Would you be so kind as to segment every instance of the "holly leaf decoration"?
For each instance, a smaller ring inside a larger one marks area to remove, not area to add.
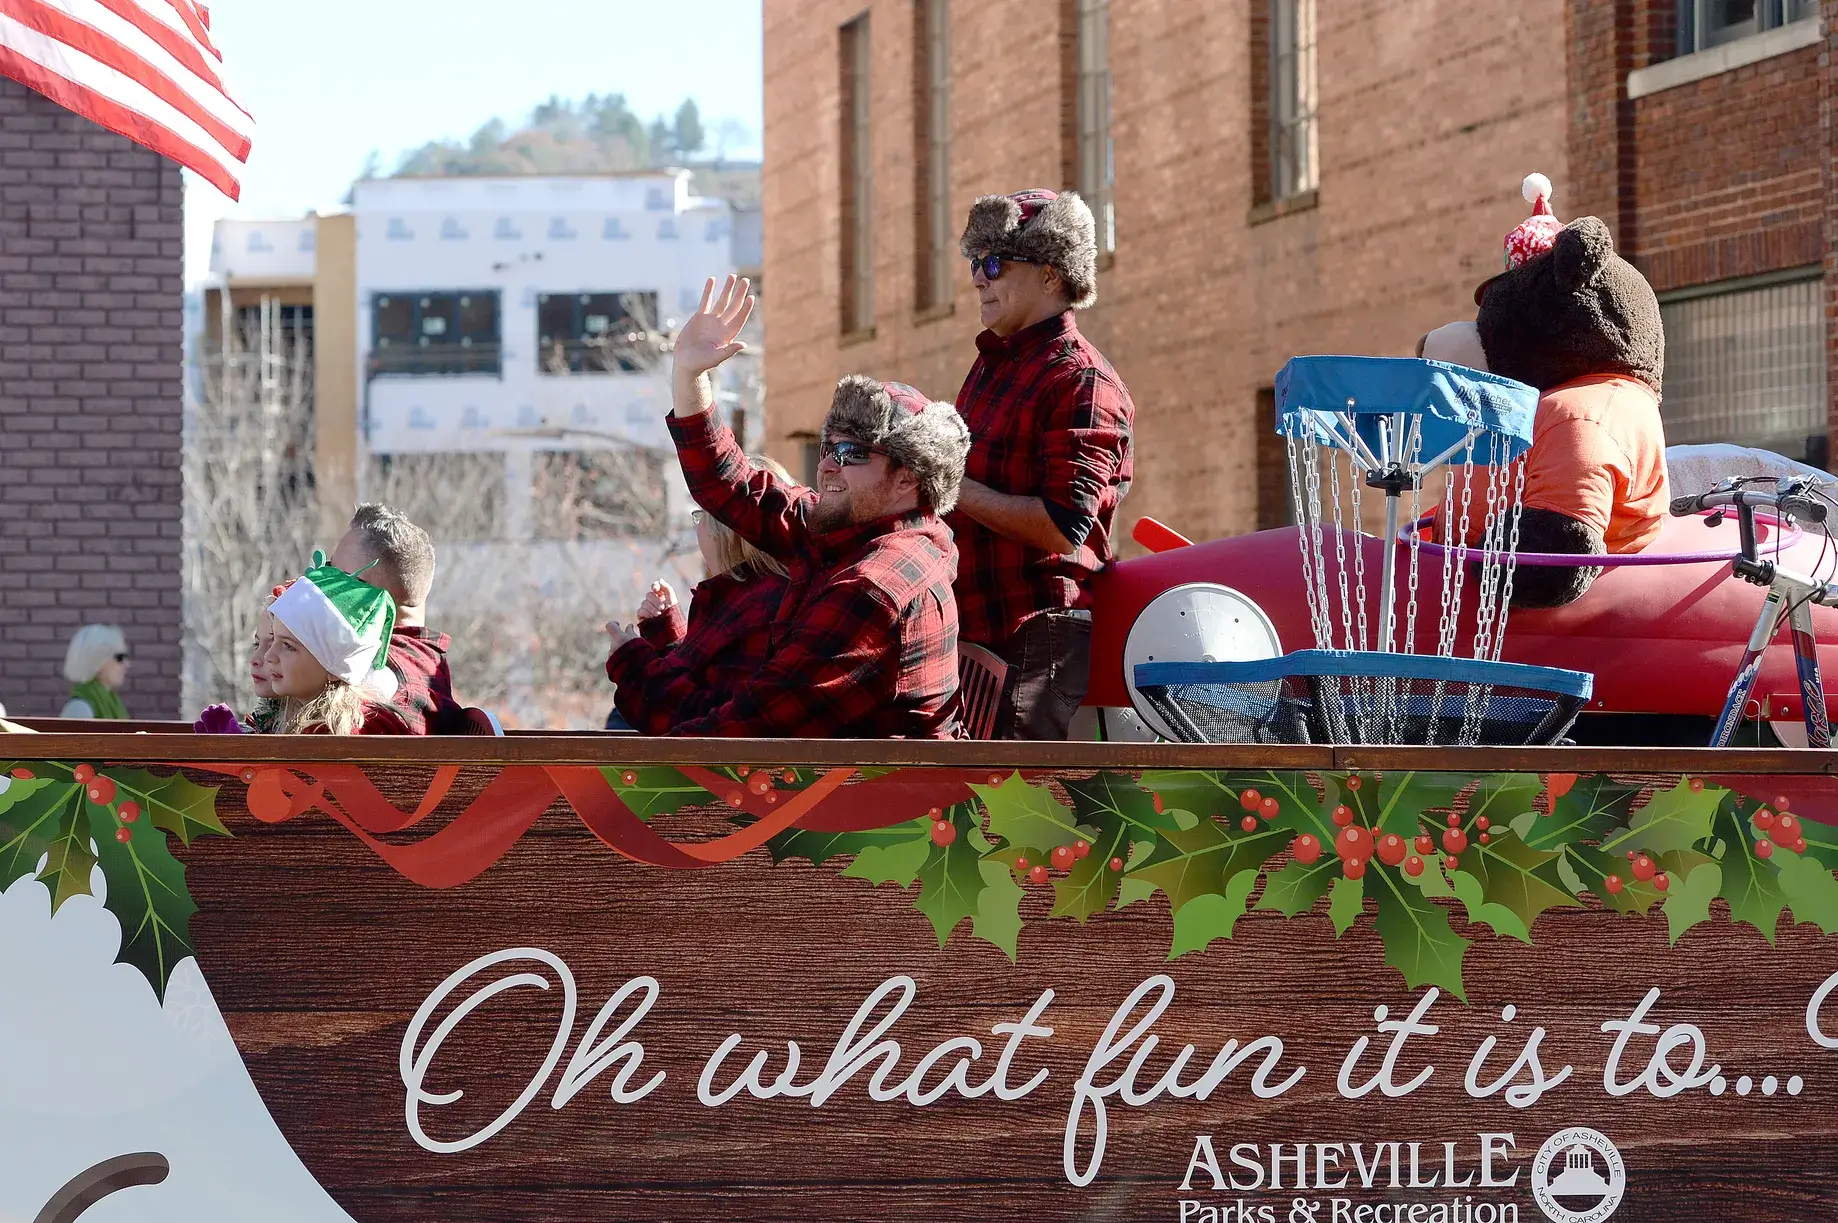
[[[1538,811],[1537,800],[1545,788],[1542,779],[1537,774],[1499,774],[1485,776],[1471,796],[1465,811],[1465,824],[1471,828],[1479,817],[1485,816],[1494,829],[1496,837],[1521,817]]]
[[[1003,951],[1012,963],[1017,959],[1018,936],[1023,924],[1019,909],[1024,890],[1000,861],[984,858],[978,865],[985,885],[978,896],[978,907],[972,922],[972,936],[995,946]]]
[[[1349,802],[1364,823],[1378,834],[1393,833],[1410,838],[1422,831],[1422,818],[1427,811],[1450,809],[1457,796],[1474,780],[1471,774],[1436,772],[1405,772],[1378,778],[1364,777],[1355,801]]]
[[[1604,775],[1593,775],[1582,779],[1555,800],[1551,815],[1524,814],[1515,821],[1513,827],[1527,845],[1535,849],[1560,849],[1584,841],[1598,841],[1628,822],[1630,808],[1640,792],[1639,788],[1615,781]]]
[[[1333,923],[1337,937],[1343,936],[1364,912],[1364,878],[1354,879],[1342,875],[1331,883],[1328,914]]]
[[[1132,878],[1145,881],[1167,894],[1175,913],[1201,894],[1221,892],[1225,882],[1243,870],[1257,868],[1280,851],[1290,838],[1288,831],[1260,826],[1257,832],[1235,835],[1210,817],[1191,829],[1170,831],[1156,842],[1148,857],[1130,873]]]
[[[1109,865],[1112,858],[1126,856],[1131,852],[1127,834],[1129,828],[1121,821],[1111,816],[1099,826],[1088,855],[1082,859],[1077,859],[1065,877],[1054,879],[1055,901],[1050,917],[1070,916],[1082,923],[1118,898],[1124,872],[1112,870]]]
[[[1223,815],[1240,811],[1238,789],[1229,786],[1227,776],[1216,771],[1196,770],[1144,770],[1138,784],[1162,800],[1162,808],[1187,810],[1203,818]]]
[[[1721,868],[1717,863],[1708,861],[1683,875],[1674,874],[1664,905],[1664,913],[1668,922],[1669,945],[1675,945],[1689,929],[1709,919],[1711,901],[1720,894],[1722,882]]]
[[[1332,844],[1332,832],[1337,831],[1326,814],[1338,800],[1332,797],[1334,784],[1331,778],[1324,781],[1331,795],[1325,801],[1319,799],[1306,774],[1295,771],[1264,771],[1230,775],[1226,781],[1236,797],[1249,789],[1257,790],[1260,799],[1274,799],[1278,805],[1276,814],[1268,821],[1271,826],[1318,833],[1328,832],[1323,844]],[[1223,812],[1229,818],[1247,813],[1235,796],[1234,803]]]
[[[846,854],[859,856],[869,849],[917,843],[923,845],[929,841],[930,821],[915,819],[883,828],[856,832],[825,832],[792,828],[769,839],[767,846],[775,864],[794,858],[803,858],[819,866],[831,858]]]
[[[1248,897],[1256,884],[1258,871],[1253,869],[1239,872],[1226,881],[1222,892],[1198,896],[1174,913],[1173,934],[1169,956],[1170,961],[1191,952],[1204,951],[1214,940],[1230,938],[1238,918],[1246,914]]]
[[[58,805],[57,828],[47,848],[46,864],[37,877],[50,890],[53,915],[73,896],[91,894],[92,871],[98,860],[91,848],[91,830],[88,821],[81,818],[82,794],[75,791],[68,801]]]
[[[920,889],[916,907],[931,920],[941,948],[959,923],[979,912],[981,895],[986,885],[982,869],[982,851],[970,835],[974,826],[973,820],[960,806],[953,808],[958,835],[948,846],[933,845],[918,871]]]
[[[1070,845],[1081,836],[1073,811],[1058,800],[1047,786],[1028,785],[1017,772],[1001,786],[971,784],[970,788],[981,800],[988,817],[988,834],[1009,846],[1032,848],[1044,862],[1044,855],[1054,848]]]
[[[133,801],[139,805],[144,815],[155,827],[178,837],[185,846],[202,835],[231,835],[218,816],[215,808],[217,788],[197,785],[179,771],[163,777],[142,770],[110,771],[105,774],[117,784],[117,802]]]
[[[165,832],[144,821],[122,826],[107,808],[86,802],[88,820],[107,885],[105,905],[121,923],[122,947],[117,959],[142,971],[161,1001],[175,965],[194,952],[189,935],[189,918],[196,909],[184,881],[184,868],[168,851]],[[131,834],[126,842],[117,839],[119,828]]]
[[[908,834],[908,839],[864,845],[853,860],[840,872],[842,876],[863,879],[874,885],[893,884],[903,889],[911,887],[936,848],[930,838],[929,826]],[[910,824],[894,827],[911,829]]]
[[[70,805],[81,802],[82,790],[74,782],[45,779],[10,779],[12,783],[0,800],[6,800],[6,806],[0,809],[0,889],[36,871],[40,857],[46,853]]]
[[[1821,861],[1777,848],[1775,852],[1778,882],[1791,910],[1796,924],[1812,923],[1826,934],[1838,933],[1838,879]]]
[[[1724,842],[1725,848],[1721,863],[1721,896],[1729,905],[1732,919],[1753,926],[1772,944],[1779,918],[1788,901],[1779,884],[1777,866],[1756,857],[1743,820],[1733,804],[1720,804],[1712,820],[1714,835]]]
[[[1256,907],[1261,910],[1275,910],[1288,917],[1294,917],[1311,910],[1320,897],[1326,894],[1332,882],[1341,872],[1341,863],[1331,850],[1324,850],[1322,856],[1314,864],[1305,864],[1293,859],[1280,870],[1267,876],[1264,889]]]
[[[1101,829],[1113,821],[1131,827],[1146,835],[1142,839],[1151,839],[1154,834],[1178,830],[1182,825],[1170,810],[1157,810],[1155,796],[1141,788],[1127,775],[1102,771],[1087,780],[1063,782],[1064,787],[1071,797],[1078,824]]]
[[[620,767],[610,766],[600,770],[617,797],[642,821],[657,815],[674,813],[686,807],[705,804],[711,801],[710,791],[688,779],[676,768],[665,766]]]
[[[1633,811],[1626,830],[1601,838],[1600,849],[1610,852],[1632,848],[1645,851],[1654,856],[1671,851],[1688,849],[1711,834],[1712,817],[1730,792],[1706,786],[1694,791],[1682,779],[1673,789],[1655,792],[1646,804]]]
[[[1374,881],[1369,890],[1377,906],[1375,927],[1384,944],[1386,963],[1402,972],[1408,989],[1437,985],[1465,1001],[1461,964],[1470,941],[1454,933],[1447,909],[1424,896],[1419,890],[1406,886],[1389,870],[1370,871],[1367,878]]]
[[[1487,843],[1471,842],[1453,882],[1455,895],[1467,906],[1469,921],[1484,922],[1499,934],[1530,942],[1530,929],[1539,915],[1550,908],[1574,906],[1578,903],[1563,884],[1556,865],[1562,853],[1530,848],[1509,828],[1496,823]],[[1473,880],[1473,887],[1464,891],[1464,880]],[[1495,911],[1503,908],[1510,920]]]
[[[1799,817],[1801,832],[1807,846],[1804,856],[1819,861],[1829,869],[1838,870],[1838,825],[1825,824],[1805,817]]]
[[[1585,890],[1594,894],[1604,907],[1625,915],[1643,915],[1663,898],[1663,894],[1649,881],[1636,881],[1631,872],[1631,865],[1625,853],[1608,852],[1591,846],[1571,846],[1567,852],[1566,860],[1573,868]],[[1621,880],[1617,889],[1611,889],[1607,881],[1611,875]]]

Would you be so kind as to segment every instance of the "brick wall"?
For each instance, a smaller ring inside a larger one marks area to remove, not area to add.
[[[180,661],[180,404],[182,193],[179,170],[153,153],[68,112],[8,79],[0,78],[0,703],[19,716],[56,714],[69,693],[60,668],[73,630],[92,621],[120,624],[129,639],[134,668],[122,695],[135,715],[167,718],[177,713]]]
[[[1100,277],[1098,305],[1079,320],[1127,381],[1138,408],[1138,476],[1123,518],[1151,513],[1197,539],[1252,529],[1257,521],[1256,398],[1288,356],[1309,351],[1408,354],[1423,330],[1473,313],[1472,287],[1498,267],[1501,237],[1526,214],[1517,185],[1533,169],[1566,183],[1564,0],[1503,6],[1484,0],[1418,0],[1392,5],[1319,4],[1320,164],[1319,206],[1254,225],[1250,33],[1257,0],[1140,0],[1111,6],[1112,100],[1117,186],[1117,251]],[[794,433],[818,427],[836,377],[855,370],[904,379],[938,397],[953,398],[974,355],[976,304],[966,273],[957,283],[952,314],[915,321],[913,303],[911,0],[765,0],[766,268],[773,287],[773,342],[766,357],[773,453],[796,468]],[[960,218],[977,193],[1064,184],[1064,4],[1028,0],[955,0],[950,11],[954,63],[952,199]],[[838,27],[873,5],[877,321],[873,338],[839,343],[837,80],[812,66],[836,63]]]
[[[1820,124],[1824,71],[1820,47],[1808,47],[1633,101],[1634,202],[1637,262],[1658,291],[1818,263],[1823,259],[1826,194],[1824,183],[1826,152]]]
[[[1821,13],[1825,40],[1818,48],[1822,80],[1819,122],[1824,196],[1824,289],[1828,402],[1828,436],[1838,436],[1838,0],[1823,0]]]

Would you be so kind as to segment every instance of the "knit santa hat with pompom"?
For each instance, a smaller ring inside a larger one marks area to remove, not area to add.
[[[1552,184],[1546,175],[1534,172],[1525,177],[1522,183],[1522,197],[1533,206],[1532,214],[1509,232],[1504,239],[1504,269],[1510,271],[1551,250],[1564,226],[1554,215],[1550,206]],[[1478,305],[1488,285],[1492,283],[1491,278],[1476,289],[1475,300]]]

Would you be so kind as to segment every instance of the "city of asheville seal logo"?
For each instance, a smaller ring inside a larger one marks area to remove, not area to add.
[[[1586,1127],[1573,1127],[1554,1134],[1541,1145],[1533,1164],[1531,1184],[1534,1200],[1552,1223],[1601,1223],[1612,1215],[1619,1204],[1626,1187],[1625,1168],[1618,1149],[1604,1134]]]

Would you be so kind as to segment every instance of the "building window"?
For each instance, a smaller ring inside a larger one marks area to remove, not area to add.
[[[1823,467],[1827,462],[1825,331],[1819,268],[1813,267],[1771,283],[1735,282],[1667,294],[1660,299],[1666,339],[1665,393],[1661,410],[1669,443],[1730,442],[1769,449]]]
[[[1076,0],[1077,35],[1076,110],[1076,187],[1095,217],[1099,254],[1115,250],[1114,149],[1111,134],[1111,76],[1109,70],[1108,23],[1109,0]]]
[[[955,246],[949,189],[950,128],[949,121],[950,66],[948,32],[949,0],[915,0],[915,145],[917,218],[915,263],[916,305],[922,310],[948,305],[952,301]]]
[[[1310,191],[1317,187],[1315,0],[1272,0],[1269,26],[1270,48],[1270,198],[1280,200]]]
[[[863,332],[874,326],[872,150],[870,141],[871,45],[868,14],[864,14],[841,27],[840,52],[841,104],[841,328],[844,333]]]
[[[574,294],[540,294],[537,301],[538,369],[545,374],[644,372],[661,368],[665,351],[658,325],[659,315],[658,293],[651,291]]]
[[[1816,0],[1678,0],[1678,50],[1680,54],[1690,54],[1813,16],[1816,10]]]
[[[494,290],[373,295],[372,302],[373,337],[372,368],[378,374],[427,374],[500,373],[499,293]]]

